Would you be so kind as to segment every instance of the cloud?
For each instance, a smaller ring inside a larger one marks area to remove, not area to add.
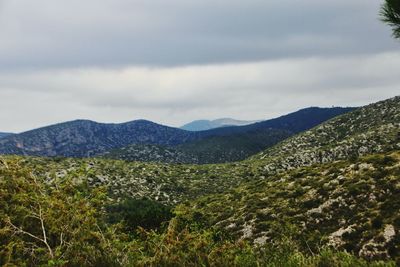
[[[90,0],[81,1],[75,0],[64,1],[42,0],[31,1],[15,0],[3,0],[0,11],[0,71],[11,71],[31,69],[78,68],[89,67],[112,68],[135,66],[157,67],[202,65],[256,61],[262,61],[274,59],[363,54],[375,53],[397,49],[397,44],[390,38],[390,30],[378,21],[379,0],[368,1],[362,0],[345,1],[289,0],[274,1],[256,0],[241,1],[237,0],[202,1],[186,0],[104,0],[100,1]]]
[[[89,68],[29,71],[0,74],[0,119],[5,130],[20,131],[52,123],[79,118],[85,118],[108,122],[119,122],[142,118],[177,126],[193,119],[225,117],[234,117],[240,119],[267,119],[308,106],[329,106],[333,105],[348,106],[361,105],[398,95],[400,80],[397,71],[400,67],[400,53],[391,52],[366,56],[356,55],[331,58],[317,57],[302,59],[284,59],[245,63],[184,66],[180,67],[130,67],[115,69]]]
[[[0,131],[21,131],[62,121],[84,118],[107,122],[119,122],[142,118],[177,126],[193,119],[232,117],[240,119],[266,119],[309,106],[347,105],[352,106],[366,104],[398,94],[400,58],[396,41],[392,39],[390,29],[378,20],[378,12],[381,1],[349,0],[326,1],[314,0],[284,0],[276,1],[254,0],[145,0],[67,0],[37,0],[33,1],[15,0],[0,0]]]

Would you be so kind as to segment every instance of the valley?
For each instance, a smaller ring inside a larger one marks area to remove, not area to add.
[[[184,1],[180,0],[36,1],[0,0],[0,267],[395,267],[400,266],[400,81],[400,0],[360,1]]]
[[[118,203],[127,199],[148,199],[173,208],[175,216],[170,222],[166,234],[176,222],[190,227],[191,234],[200,234],[202,228],[222,231],[236,242],[246,242],[250,246],[261,247],[271,244],[281,244],[283,236],[294,241],[298,253],[316,253],[322,248],[329,248],[350,253],[360,258],[370,261],[385,259],[399,261],[399,247],[400,169],[400,96],[391,99],[366,106],[329,120],[307,131],[299,133],[245,160],[230,163],[205,165],[128,161],[93,158],[59,158],[1,156],[3,172],[13,165],[29,171],[49,188],[56,188],[67,181],[78,188],[104,189],[111,203]],[[167,158],[172,153],[157,146],[157,154],[164,153]],[[140,153],[144,146],[132,146]],[[195,225],[201,227],[191,229]]]

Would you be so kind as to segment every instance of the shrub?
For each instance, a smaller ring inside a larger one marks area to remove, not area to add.
[[[133,199],[129,198],[131,199],[126,199],[116,204],[108,206],[106,210],[107,212],[107,218],[108,222],[113,224],[121,222],[125,225],[127,229],[131,231],[135,231],[139,227],[146,229],[156,229],[160,227],[164,223],[169,221],[172,217],[171,208],[158,202],[147,199]]]

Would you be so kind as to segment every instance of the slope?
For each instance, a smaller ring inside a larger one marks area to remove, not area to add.
[[[95,159],[67,159],[17,158],[20,165],[34,168],[37,176],[45,178],[47,184],[51,185],[54,181],[67,179],[96,187],[105,186],[112,198],[119,199],[128,196],[136,198],[146,197],[172,205],[181,204],[175,211],[183,221],[194,222],[205,227],[219,229],[234,235],[238,239],[243,239],[256,244],[272,243],[287,236],[300,242],[303,250],[318,252],[321,246],[327,245],[347,250],[367,259],[395,259],[400,262],[399,210],[400,206],[400,173],[399,104],[400,98],[397,97],[371,105],[334,119],[278,145],[251,159],[239,163],[208,165],[168,165]],[[319,152],[341,151],[331,157],[320,157]],[[316,151],[315,156],[303,158],[310,151]],[[358,157],[377,151],[383,153]],[[15,157],[4,157],[6,163]],[[346,159],[338,161],[342,157]]]
[[[79,120],[57,124],[26,132],[2,138],[0,141],[0,154],[13,154],[26,155],[49,156],[83,157],[94,156],[104,153],[104,152],[134,144],[152,144],[157,145],[172,146],[192,141],[200,140],[214,136],[228,136],[233,134],[244,133],[260,129],[270,129],[287,130],[294,133],[314,126],[327,119],[347,111],[347,109],[319,109],[315,108],[300,111],[272,120],[247,126],[221,128],[199,132],[191,132],[154,123],[149,121],[141,120],[118,124],[107,124],[84,120]]]
[[[274,129],[260,129],[249,133],[236,134],[225,136],[213,136],[200,140],[190,142],[175,146],[164,146],[144,144],[137,144],[109,151],[100,156],[112,159],[118,159],[130,161],[152,162],[175,163],[198,164],[203,164],[224,163],[242,160],[263,150],[276,144],[292,135],[289,131]]]
[[[196,218],[197,222],[223,229],[241,239],[247,240],[261,246],[267,243],[275,242],[284,237],[289,237],[294,240],[299,240],[303,249],[317,253],[322,246],[331,246],[340,250],[345,250],[367,259],[393,259],[400,260],[400,158],[400,150],[398,152],[366,156],[353,161],[343,161],[300,168],[263,179],[245,183],[233,190],[215,195],[209,195],[178,208],[178,214],[184,214],[185,218]]]
[[[12,133],[8,133],[0,132],[0,138],[3,138],[7,136],[12,135]]]
[[[278,118],[245,126],[220,128],[207,131],[196,132],[202,137],[197,140],[191,142],[187,142],[173,147],[168,147],[132,145],[127,147],[110,151],[103,155],[108,158],[141,161],[148,161],[172,163],[206,164],[232,162],[242,160],[263,150],[276,144],[292,135],[311,128],[321,123],[334,117],[353,110],[352,108],[307,108]]]
[[[400,148],[400,97],[395,97],[390,99],[366,106],[322,124],[311,130],[288,139],[277,145],[253,157],[252,160],[261,160],[265,165],[265,172],[274,172],[317,163],[322,163],[375,153],[390,151]]]
[[[52,156],[83,157],[96,155],[111,149],[125,146],[136,143],[150,143],[164,145],[174,145],[199,138],[196,134],[178,129],[157,124],[148,121],[142,120],[119,124],[106,124],[85,120],[78,120],[49,126],[0,139],[0,153],[5,154]]]

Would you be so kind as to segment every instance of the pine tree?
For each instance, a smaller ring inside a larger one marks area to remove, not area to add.
[[[387,24],[392,27],[393,32],[393,36],[398,39],[400,39],[400,0],[385,0],[385,2],[382,6],[380,14],[381,16],[381,20]]]

